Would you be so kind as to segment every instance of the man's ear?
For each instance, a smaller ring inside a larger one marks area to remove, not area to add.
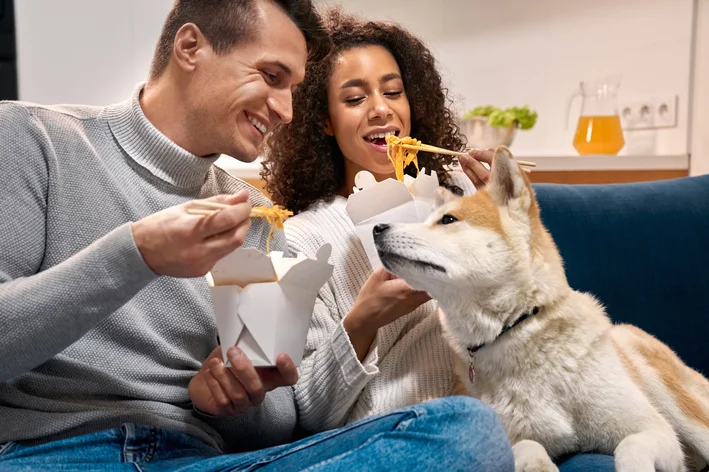
[[[487,189],[493,200],[500,206],[506,206],[510,200],[516,199],[522,197],[527,191],[525,177],[519,165],[515,160],[509,150],[503,146],[498,146],[495,150],[492,163],[490,180]]]
[[[330,118],[328,116],[325,121],[324,131],[326,135],[330,136],[334,136],[334,132]]]
[[[438,187],[435,192],[435,197],[434,201],[437,208],[456,199],[461,197],[459,197],[444,187]]]
[[[198,53],[201,49],[208,48],[211,53],[211,47],[199,28],[193,23],[186,23],[178,31],[175,36],[173,47],[173,57],[180,69],[186,72],[193,71],[200,56]]]

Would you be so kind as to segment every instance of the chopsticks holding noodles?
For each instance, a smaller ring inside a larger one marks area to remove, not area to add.
[[[435,154],[442,154],[460,157],[471,155],[467,152],[460,152],[425,144],[414,138],[408,136],[401,138],[395,135],[390,135],[385,138],[387,145],[387,155],[394,165],[397,180],[403,181],[404,168],[412,163],[418,168],[417,153],[420,151],[429,152]],[[516,160],[521,166],[536,167],[536,163],[530,161]],[[532,171],[525,167],[521,168],[528,173]]]
[[[283,229],[283,221],[294,213],[277,205],[271,207],[261,206],[253,207],[250,213],[250,218],[265,218],[271,227],[267,241],[267,252],[270,252],[270,241],[275,228]],[[187,210],[187,214],[208,216],[216,213],[224,209],[230,208],[232,205],[202,200],[196,200],[191,202]]]
[[[469,154],[465,152],[454,151],[425,144],[414,145],[406,144],[398,144],[402,147],[408,149],[415,149],[419,150],[433,153],[450,155],[457,156],[468,156]],[[536,167],[537,164],[535,162],[520,160],[515,159],[520,165],[530,167]]]
[[[232,205],[225,204],[201,200],[192,201],[187,211],[189,214],[200,215],[210,215],[222,209],[230,208]],[[272,207],[253,207],[250,216],[253,218],[263,217],[264,218],[274,217],[276,218],[280,216],[284,218],[292,216],[292,212],[285,210],[278,206]]]

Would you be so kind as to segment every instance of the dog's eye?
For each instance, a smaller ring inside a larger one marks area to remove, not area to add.
[[[451,224],[456,222],[458,221],[454,216],[447,214],[441,218],[441,219],[438,224],[445,225]]]

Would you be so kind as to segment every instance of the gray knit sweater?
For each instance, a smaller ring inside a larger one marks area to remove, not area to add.
[[[187,393],[188,383],[217,343],[217,331],[205,278],[183,279],[158,276],[147,267],[133,241],[130,222],[185,201],[249,188],[253,205],[271,205],[261,193],[212,165],[217,158],[199,158],[178,147],[149,123],[139,106],[140,85],[128,101],[108,107],[46,106],[14,102],[0,102],[0,355],[0,444],[11,441],[35,443],[116,427],[128,421],[186,432],[221,448],[226,440],[230,450],[245,450],[290,440],[296,420],[292,388],[280,388],[268,394],[263,404],[242,415],[220,419],[196,414]],[[244,245],[264,249],[269,226],[261,219],[255,221]],[[278,231],[271,249],[286,250],[285,236]]]

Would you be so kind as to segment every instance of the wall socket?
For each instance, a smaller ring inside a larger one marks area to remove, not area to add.
[[[644,130],[666,128],[672,128],[677,126],[678,95],[658,95],[658,96],[638,97],[629,97],[621,99],[619,103],[619,110],[622,127],[625,130]]]

